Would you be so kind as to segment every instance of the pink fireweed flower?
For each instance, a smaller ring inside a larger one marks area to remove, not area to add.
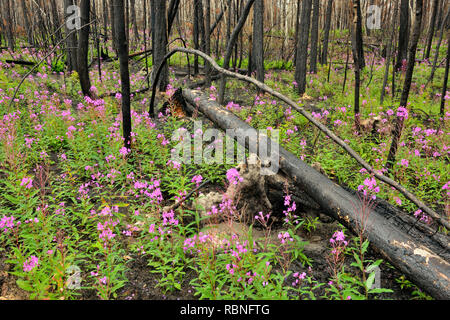
[[[24,177],[21,182],[20,185],[21,186],[23,186],[28,189],[32,188],[32,185],[33,179],[28,177]]]
[[[408,110],[404,107],[399,107],[397,110],[397,117],[402,118],[405,120],[408,118]]]
[[[191,182],[195,183],[197,187],[199,186],[203,179],[204,178],[200,175],[196,175],[192,178]]]
[[[409,161],[406,159],[401,159],[401,161],[397,164],[403,165],[401,166],[408,167],[409,165]]]
[[[228,170],[226,174],[226,177],[230,184],[235,185],[239,184],[238,183],[243,181],[243,179],[239,174],[238,170],[236,168],[232,168]]]
[[[23,266],[23,270],[24,272],[28,272],[32,270],[38,266],[39,264],[39,259],[35,256],[34,255],[32,256],[24,262]]]
[[[282,232],[278,234],[278,239],[280,240],[281,244],[285,244],[287,240],[288,241],[293,241],[293,239],[288,232]]]
[[[130,154],[130,149],[126,148],[127,147],[122,147],[119,151],[119,152],[122,156],[126,156],[129,152]]]

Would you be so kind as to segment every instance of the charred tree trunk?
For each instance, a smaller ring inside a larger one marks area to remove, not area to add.
[[[252,58],[253,70],[256,70],[256,77],[259,82],[264,82],[264,63],[263,46],[264,26],[263,22],[264,8],[264,0],[256,0],[253,10],[254,14],[253,21],[252,49]]]
[[[122,104],[123,130],[124,147],[131,148],[131,124],[130,101],[130,84],[128,60],[128,44],[126,38],[124,11],[124,0],[113,0],[114,12],[114,20],[113,22],[116,26],[116,31],[118,48],[118,52],[120,64],[121,89],[122,93],[121,106]]]
[[[166,1],[162,0],[156,0],[151,2],[152,4],[152,9],[154,13],[154,27],[152,31],[152,38],[154,39],[153,46],[153,65],[156,67],[161,64],[166,53],[167,41],[167,34],[166,11]],[[168,69],[166,64],[163,70],[160,79],[159,90],[164,91],[169,82],[168,77]],[[152,80],[155,81],[155,71],[152,75]]]
[[[232,53],[240,32],[244,25],[246,21],[249,14],[251,8],[255,0],[248,0],[246,4],[242,14],[237,24],[232,33],[228,42],[224,60],[223,68],[228,69],[229,67],[230,60]],[[219,103],[223,104],[224,100],[226,82],[226,79],[224,75],[221,75],[221,80],[219,90]]]
[[[295,50],[294,51],[294,55],[293,64],[295,67],[297,60],[297,48],[299,40],[300,23],[301,9],[301,0],[297,0],[297,7],[295,24],[295,28],[294,45]]]
[[[168,27],[167,26],[168,31],[167,33],[169,37],[170,35],[173,24],[174,21],[177,14],[180,1],[181,0],[171,0],[169,4],[168,11],[168,19],[167,23]]]
[[[29,11],[27,4],[25,0],[20,1],[22,5],[22,9],[24,17],[24,21],[27,34],[28,43],[32,46],[34,45],[33,34],[32,25],[30,20]]]
[[[443,86],[442,91],[440,109],[440,116],[443,120],[444,119],[445,109],[445,103],[447,94],[447,90],[449,74],[449,70],[450,52],[450,33],[447,39],[447,47],[446,64],[444,78]]]
[[[317,54],[318,50],[319,22],[319,6],[320,0],[313,0],[312,26],[311,29],[311,41],[310,64],[310,72],[313,73],[317,73]]]
[[[117,56],[118,52],[117,38],[116,31],[116,26],[114,22],[115,21],[114,10],[114,6],[112,2],[114,0],[110,0],[110,11],[111,29],[111,37],[112,41],[113,49]]]
[[[395,35],[396,26],[396,21],[398,13],[398,0],[395,0],[394,7],[393,15],[391,21],[392,27],[391,31],[390,38],[388,41],[385,64],[385,71],[382,88],[381,87],[380,104],[382,105],[384,101],[384,99],[387,83],[388,81],[389,69],[392,57],[393,49],[393,43]]]
[[[426,50],[425,49],[424,59],[429,59],[430,55],[433,38],[435,29],[436,20],[437,12],[439,5],[439,0],[433,0],[433,8],[432,10],[430,24],[428,32]]]
[[[328,0],[328,1],[325,20],[324,37],[323,42],[323,49],[321,57],[320,62],[323,65],[327,64],[328,46],[329,38],[329,34],[331,26],[331,21],[333,4],[333,0]]]
[[[6,37],[9,49],[12,51],[16,50],[15,49],[15,41],[13,29],[12,13],[11,8],[10,0],[5,0],[5,14],[6,20],[5,24],[6,32]]]
[[[408,24],[409,16],[409,0],[401,0],[400,15],[400,25],[397,56],[395,68],[397,70],[402,66],[403,60],[407,58],[408,45],[409,39],[409,28]]]
[[[90,0],[81,0],[80,4],[80,8],[81,28],[79,31],[79,39],[77,55],[77,71],[79,75],[80,83],[82,91],[85,96],[91,96],[90,88],[91,86],[89,75],[88,64],[88,53],[90,24]]]
[[[193,31],[193,37],[194,49],[198,50],[199,48],[199,21],[198,12],[197,8],[199,4],[198,4],[200,0],[194,0],[193,3],[194,6],[193,11],[194,16]],[[198,60],[199,60],[197,56],[195,56],[194,59],[194,75],[196,75],[199,73]]]
[[[67,26],[67,21],[68,17],[72,14],[72,10],[68,12],[68,8],[74,4],[73,0],[64,0],[65,16],[66,26],[66,34],[68,34],[69,34],[67,38],[66,42],[67,60],[67,64],[69,72],[74,70],[78,70],[77,65],[77,46],[78,46],[75,32],[69,33],[73,30]]]
[[[400,107],[407,108],[407,103],[409,95],[412,79],[415,63],[416,50],[420,36],[421,26],[422,26],[423,4],[423,0],[416,0],[415,17],[415,22],[414,29],[409,50],[408,63],[406,72],[404,85],[400,103]],[[394,127],[392,143],[389,152],[387,160],[386,167],[389,171],[393,167],[395,160],[396,153],[398,148],[399,141],[402,133],[403,125],[405,118],[404,116],[397,116],[396,121]]]
[[[309,39],[311,14],[312,4],[312,0],[303,0],[302,7],[300,26],[300,30],[299,41],[297,45],[297,49],[295,73],[295,80],[297,84],[297,93],[301,96],[305,93],[306,89],[307,60],[308,52],[308,47]]]
[[[135,0],[130,0],[130,5],[129,3],[130,8],[131,18],[131,22],[133,29],[134,38],[136,42],[139,42],[139,35],[137,23],[136,14]]]
[[[211,50],[211,29],[210,31],[211,25],[210,26],[211,20],[211,13],[210,0],[206,0],[205,15],[205,41],[206,39],[205,46],[205,53],[210,56]],[[205,62],[206,86],[209,87],[211,86],[211,68],[210,64],[206,61]]]

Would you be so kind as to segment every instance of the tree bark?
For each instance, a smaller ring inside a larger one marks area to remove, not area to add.
[[[447,90],[449,74],[449,70],[450,52],[450,34],[449,32],[447,39],[447,47],[446,64],[444,78],[443,86],[442,91],[440,109],[440,116],[442,119],[444,122],[445,104],[447,94]]]
[[[434,33],[436,21],[437,12],[439,5],[439,0],[433,0],[433,8],[432,10],[430,24],[427,39],[426,51],[425,52],[424,59],[429,59],[430,55],[431,49]]]
[[[154,39],[153,48],[153,64],[156,68],[161,64],[166,53],[167,41],[167,34],[166,11],[166,1],[162,0],[156,0],[151,2],[152,4],[152,9],[154,13],[154,27],[152,31],[152,38]],[[159,89],[164,92],[169,82],[169,78],[167,64],[163,69],[159,82],[160,80]],[[152,77],[153,81],[155,78],[155,72],[153,72]]]
[[[300,30],[299,39],[297,46],[296,64],[295,73],[294,77],[297,84],[297,93],[301,96],[305,93],[306,89],[307,60],[310,28],[310,21],[312,5],[312,0],[303,0],[302,7],[300,26]]]
[[[406,72],[404,85],[400,103],[400,107],[407,108],[407,103],[409,95],[412,79],[415,63],[416,50],[420,36],[421,26],[422,26],[423,4],[423,0],[416,0],[415,17],[415,22],[414,29],[409,50],[408,63]],[[387,160],[386,167],[389,170],[391,170],[394,164],[397,150],[403,127],[404,117],[397,117],[395,122],[392,141]]]
[[[139,38],[140,40],[138,29],[136,17],[136,12],[135,1],[137,0],[130,0],[131,21],[133,28],[134,37],[136,42],[139,42]]]
[[[233,49],[238,38],[238,36],[246,21],[251,8],[255,0],[248,0],[246,4],[242,14],[237,24],[232,33],[228,42],[224,60],[223,68],[228,69]],[[219,90],[219,103],[223,104],[224,100],[226,82],[226,79],[224,75],[222,75]]]
[[[310,72],[315,73],[317,73],[317,54],[318,50],[319,20],[319,6],[320,0],[313,0],[313,13],[312,18],[311,37],[311,41],[310,64]]]
[[[324,37],[323,42],[323,49],[320,63],[323,65],[327,64],[328,46],[329,38],[329,34],[331,26],[331,21],[333,4],[333,0],[328,0],[328,1],[325,20]]]
[[[121,88],[122,94],[121,102],[122,108],[122,115],[123,119],[122,123],[123,127],[123,132],[124,146],[127,148],[131,148],[131,124],[130,101],[130,84],[128,60],[128,44],[126,39],[125,20],[124,0],[113,0],[114,8],[114,23],[116,26],[116,31],[120,66]]]
[[[255,66],[251,69],[256,70],[256,77],[259,82],[264,82],[264,59],[263,46],[264,26],[263,22],[264,6],[264,0],[256,0],[253,10],[254,14],[253,19],[253,24],[252,47],[252,64]]]
[[[409,0],[401,0],[400,15],[400,25],[398,45],[397,58],[397,62],[394,69],[398,70],[402,66],[403,60],[407,58],[407,54],[409,38],[409,29],[408,25],[409,15]]]
[[[71,71],[78,70],[77,63],[77,46],[78,46],[75,32],[70,34],[69,34],[71,30],[67,28],[67,23],[65,27],[66,33],[70,35],[68,37],[66,40],[67,64],[69,72]],[[73,0],[64,0],[65,16],[65,20],[66,22],[68,17],[67,8],[70,6],[74,4]]]
[[[89,75],[88,64],[88,54],[89,38],[90,24],[89,26],[90,18],[90,0],[81,0],[80,4],[80,8],[81,28],[79,31],[79,39],[77,55],[77,70],[79,77],[82,91],[85,96],[91,96],[90,87],[91,87]]]

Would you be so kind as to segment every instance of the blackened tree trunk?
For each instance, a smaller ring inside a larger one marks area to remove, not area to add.
[[[324,33],[323,44],[323,49],[321,57],[320,62],[323,65],[327,64],[328,46],[330,29],[331,27],[331,21],[333,4],[333,0],[328,0],[327,8],[326,12],[325,21]]]
[[[117,55],[118,53],[117,41],[116,30],[116,26],[114,22],[115,21],[114,10],[114,6],[112,2],[114,0],[111,0],[110,5],[111,3],[110,10],[111,29],[111,34],[113,49],[114,50]]]
[[[449,74],[449,70],[450,52],[450,34],[447,38],[447,42],[448,49],[447,47],[446,64],[444,78],[443,86],[442,91],[440,109],[440,115],[442,119],[444,118],[445,108],[445,103],[447,94],[447,90]]]
[[[136,17],[136,13],[135,0],[130,0],[130,6],[131,18],[131,22],[133,29],[134,39],[135,37],[136,42],[139,42],[139,36],[137,22]]]
[[[358,132],[360,131],[360,81],[361,63],[361,59],[359,49],[359,39],[358,35],[359,31],[358,26],[359,18],[358,14],[359,0],[353,0],[353,15],[352,38],[352,49],[354,64],[355,81],[354,100],[354,113],[355,127]]]
[[[294,54],[293,65],[296,65],[297,57],[297,51],[296,49],[298,44],[299,34],[300,24],[301,6],[301,0],[297,0],[297,7],[295,25],[294,46],[295,47]]]
[[[107,30],[109,22],[108,13],[109,13],[108,8],[108,4],[107,0],[103,0],[102,2],[103,8],[103,24],[104,34],[104,38],[105,44],[108,39],[108,34]],[[106,48],[107,48],[106,44],[105,47]]]
[[[77,71],[79,75],[80,82],[82,91],[85,96],[91,96],[90,87],[91,87],[89,75],[88,64],[88,54],[89,38],[90,24],[89,26],[90,18],[90,0],[81,0],[80,4],[80,8],[81,28],[79,31],[79,39],[77,57]]]
[[[156,0],[151,2],[152,4],[152,10],[154,10],[154,27],[152,31],[153,45],[153,59],[154,71],[152,75],[152,79],[154,82],[156,74],[156,70],[163,61],[164,56],[166,55],[167,39],[166,6],[166,0]],[[166,63],[161,73],[159,86],[160,91],[164,91],[169,82],[168,75],[168,68]]]
[[[239,34],[245,23],[249,14],[251,8],[255,0],[248,0],[246,4],[238,22],[232,33],[228,42],[224,60],[223,68],[228,70],[232,52],[238,38]],[[219,90],[219,96],[218,101],[221,105],[224,101],[225,90],[226,82],[226,78],[222,73],[221,80]]]
[[[409,48],[409,52],[407,68],[406,72],[404,85],[400,102],[400,107],[407,108],[407,103],[409,95],[412,79],[415,63],[415,59],[418,42],[420,37],[420,33],[422,24],[423,6],[423,0],[416,0],[415,13],[415,21],[411,44]],[[386,167],[389,171],[393,167],[398,146],[402,131],[405,118],[404,116],[397,116],[393,133],[393,138],[391,146],[389,152],[387,160]]]
[[[27,34],[28,43],[32,46],[34,45],[33,34],[32,25],[30,20],[29,11],[27,6],[27,2],[24,0],[21,1],[22,7],[22,11],[23,11],[25,27]]]
[[[62,38],[62,36],[60,26],[60,20],[58,8],[56,0],[51,0],[51,6],[52,18],[54,39],[54,44],[58,43]]]
[[[122,107],[123,127],[123,132],[124,146],[127,148],[131,148],[131,124],[130,101],[130,84],[128,60],[128,44],[126,38],[124,11],[124,0],[113,0],[114,12],[114,20],[113,22],[116,26],[116,30],[120,68],[122,98],[121,103]]]
[[[66,42],[67,60],[67,64],[69,72],[71,71],[78,70],[77,65],[77,46],[78,46],[77,42],[76,33],[75,32],[69,33],[73,30],[68,27],[67,24],[67,20],[69,16],[67,9],[74,4],[74,0],[64,0],[65,16],[66,25],[65,26],[66,30],[66,34],[68,34],[68,36]]]
[[[256,77],[259,82],[264,82],[264,65],[263,46],[264,26],[263,22],[264,6],[264,0],[256,0],[253,10],[254,11],[253,24],[252,47],[252,58],[253,70],[256,70]]]
[[[365,62],[363,46],[362,25],[361,4],[360,0],[353,0],[354,13],[356,13],[353,18],[357,20],[356,21],[354,20],[354,24],[356,28],[354,30],[355,34],[355,38],[357,49],[358,56],[359,60],[359,68],[361,69],[365,67]]]
[[[397,56],[395,68],[397,70],[402,66],[403,60],[407,58],[408,45],[409,39],[409,28],[408,24],[409,16],[409,0],[401,0],[400,13],[400,25],[399,36]]]
[[[307,60],[308,48],[310,25],[310,21],[312,5],[312,0],[303,0],[302,7],[300,27],[299,40],[297,46],[297,50],[295,74],[295,80],[297,84],[297,93],[301,96],[305,93],[306,89]]]
[[[311,42],[310,63],[310,72],[315,73],[317,73],[317,53],[318,49],[319,17],[319,1],[321,0],[313,0],[313,13],[312,17],[311,36]]]
[[[6,22],[5,20],[6,35],[8,46],[11,51],[14,51],[15,47],[15,42],[13,28],[12,14],[10,0],[6,0],[5,3],[5,12]]]
[[[168,36],[170,36],[171,31],[174,20],[177,14],[178,9],[180,1],[181,0],[171,0],[169,4],[168,11],[168,19],[167,23],[168,27]]]
[[[211,13],[210,0],[206,0],[205,13],[205,41],[206,39],[205,47],[205,53],[210,56],[211,50],[211,30],[210,32],[211,26]],[[210,64],[206,61],[205,62],[206,86],[209,87],[211,86],[211,68]]]
[[[194,18],[193,29],[193,37],[194,49],[198,50],[199,48],[199,21],[198,12],[197,8],[200,0],[194,0],[193,3],[194,8],[193,9]],[[198,65],[198,57],[197,54],[194,58],[194,75],[198,74],[199,70]]]
[[[431,50],[432,42],[434,34],[437,12],[439,5],[439,0],[433,0],[433,8],[432,10],[430,24],[428,32],[426,50],[425,49],[424,59],[429,59]]]
[[[394,8],[393,15],[391,21],[391,30],[390,39],[388,39],[388,43],[385,64],[385,71],[382,88],[381,87],[380,104],[382,105],[384,101],[386,87],[388,81],[389,69],[391,61],[393,48],[393,43],[395,35],[396,26],[397,26],[396,22],[398,13],[398,0],[394,0]]]

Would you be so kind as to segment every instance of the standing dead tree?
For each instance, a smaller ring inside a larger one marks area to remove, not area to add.
[[[416,0],[415,22],[414,29],[409,50],[408,61],[404,85],[400,102],[400,108],[406,109],[410,90],[415,63],[416,52],[422,24],[423,4],[423,0]],[[402,132],[404,121],[407,115],[404,111],[399,114],[397,110],[397,117],[395,122],[392,141],[387,160],[386,167],[390,171],[394,165],[396,153],[398,148],[399,142]]]
[[[232,33],[228,42],[223,65],[225,69],[229,68],[230,61],[232,53],[240,32],[242,29],[246,21],[249,14],[251,8],[255,0],[248,0],[245,6],[242,14],[239,20]],[[225,90],[226,84],[226,77],[222,73],[219,89],[218,100],[220,104],[224,103]]]

